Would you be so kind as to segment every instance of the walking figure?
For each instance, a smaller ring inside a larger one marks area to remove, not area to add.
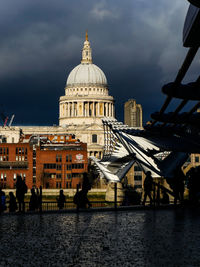
[[[174,202],[175,206],[177,204],[177,200],[179,200],[182,205],[184,201],[184,194],[185,186],[184,182],[185,180],[185,176],[181,168],[179,167],[175,170],[174,175],[173,182],[174,180],[173,186],[174,198]]]
[[[35,192],[35,190],[33,187],[31,190],[31,195],[29,205],[29,210],[31,211],[35,211],[38,207],[38,200],[37,196]]]
[[[60,191],[59,197],[57,198],[58,206],[59,209],[63,209],[64,207],[64,203],[66,202],[66,198],[64,194],[62,188]]]
[[[27,187],[24,180],[22,180],[22,177],[18,175],[17,177],[16,188],[16,197],[18,201],[19,205],[19,212],[23,211],[24,213],[25,209],[24,197],[27,192]]]
[[[151,174],[151,172],[149,171],[147,171],[145,180],[144,181],[144,196],[143,203],[141,204],[145,205],[146,200],[147,196],[149,197],[150,201],[150,205],[152,205],[152,198],[151,193],[152,189],[153,181]]]
[[[88,174],[86,173],[83,174],[83,179],[82,190],[77,192],[74,196],[73,202],[77,205],[77,210],[79,210],[79,208],[90,208],[92,206],[87,196],[88,192],[91,188],[91,185],[88,178]]]

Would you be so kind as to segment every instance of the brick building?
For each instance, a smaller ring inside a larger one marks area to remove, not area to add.
[[[83,143],[76,139],[74,135],[68,135],[27,135],[21,137],[18,143],[0,143],[0,187],[5,188],[15,188],[16,179],[17,175],[21,175],[25,180],[28,187],[29,188],[42,186],[44,188],[76,188],[76,185],[82,183],[82,174],[87,171],[88,166],[87,151],[87,144]]]

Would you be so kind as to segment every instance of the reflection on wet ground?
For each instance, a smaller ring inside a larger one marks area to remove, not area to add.
[[[176,210],[150,210],[94,213],[67,214],[54,214],[10,216],[4,216],[0,217],[0,266],[93,266],[151,266],[155,267],[166,266],[182,267],[200,266],[200,252],[199,248],[200,240],[200,210],[190,210],[178,209]]]

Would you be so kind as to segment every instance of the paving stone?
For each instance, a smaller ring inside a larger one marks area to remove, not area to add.
[[[53,214],[10,216],[0,216],[0,266],[82,266],[100,267],[103,266],[138,266],[163,267],[161,266],[185,267],[200,266],[200,252],[199,248],[200,240],[200,210],[169,209],[171,210],[146,210],[93,213],[67,214]]]

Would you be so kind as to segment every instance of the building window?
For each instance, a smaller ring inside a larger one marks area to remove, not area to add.
[[[134,166],[134,171],[142,171],[141,167],[137,165]]]
[[[44,163],[44,169],[56,169],[56,164],[53,164],[49,163],[51,164],[46,163],[45,165]]]
[[[66,179],[70,179],[71,181],[72,177],[72,174],[71,173],[67,173],[66,175]]]
[[[62,162],[62,155],[56,155],[56,162]]]
[[[199,161],[199,157],[197,156],[195,156],[195,163],[198,163]]]
[[[56,176],[57,179],[61,179],[62,177],[63,176],[59,173],[57,173]]]
[[[92,136],[92,143],[97,143],[97,136],[98,135],[94,134]]]
[[[135,181],[141,181],[142,180],[142,176],[140,175],[135,175],[134,178]]]
[[[72,169],[83,169],[84,168],[84,164],[80,163],[78,164],[72,164]]]
[[[72,162],[72,155],[66,155],[66,162]]]
[[[56,164],[56,170],[61,170],[62,169],[62,165],[60,164]]]
[[[67,170],[71,170],[72,169],[72,165],[71,164],[67,164],[66,167]]]

